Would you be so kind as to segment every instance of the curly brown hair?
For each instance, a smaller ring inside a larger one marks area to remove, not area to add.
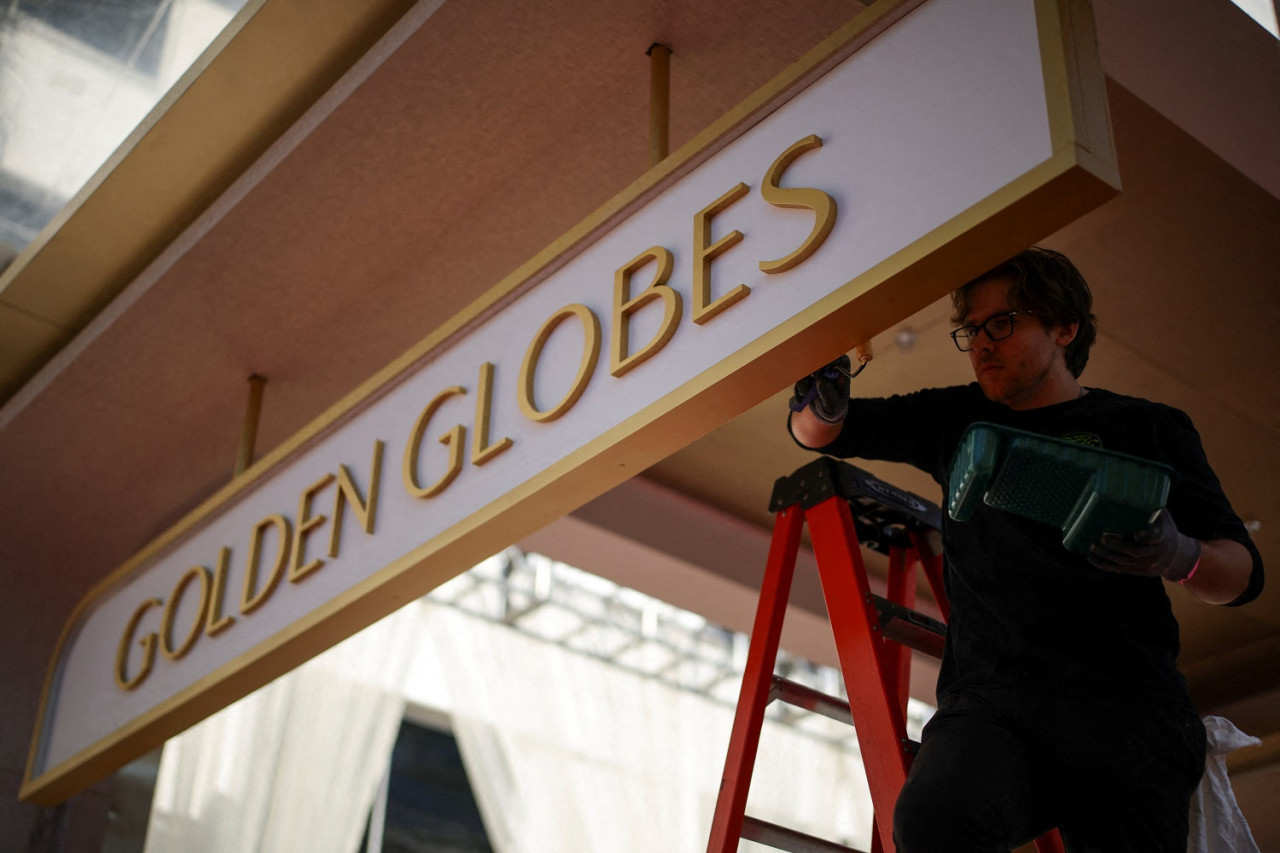
[[[1040,247],[1032,247],[966,283],[952,293],[952,323],[960,325],[968,311],[970,294],[977,285],[993,279],[1008,279],[1011,283],[1008,297],[1011,307],[1037,315],[1049,326],[1079,323],[1077,334],[1065,349],[1066,366],[1077,379],[1087,364],[1089,351],[1096,339],[1096,318],[1092,313],[1092,294],[1086,281],[1070,260],[1060,253]]]

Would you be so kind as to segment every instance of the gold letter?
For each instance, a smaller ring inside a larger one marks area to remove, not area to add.
[[[254,528],[250,544],[240,610],[242,614],[247,615],[265,603],[274,591],[282,577],[287,564],[290,549],[291,525],[288,519],[279,514],[273,514],[260,521]],[[273,526],[277,529],[279,539],[275,561],[271,574],[263,588],[255,592],[257,581],[257,574],[263,535],[268,526]]]
[[[298,515],[294,532],[292,564],[289,573],[290,582],[296,583],[323,565],[324,561],[319,557],[304,565],[305,557],[306,537],[315,528],[323,524],[327,519],[325,515],[310,516],[312,500],[316,493],[334,481],[334,475],[329,473],[305,490],[300,497]]]
[[[429,424],[437,409],[450,397],[465,394],[465,389],[455,385],[443,391],[430,401],[418,418],[403,457],[402,476],[405,487],[411,496],[419,498],[433,497],[443,491],[459,473],[463,462],[463,449],[465,442],[465,428],[461,425],[456,425],[438,440],[449,448],[449,468],[432,486],[423,487],[418,482],[418,459],[421,442]]]
[[[694,258],[692,293],[693,297],[692,320],[698,324],[703,324],[750,293],[750,288],[741,283],[717,300],[711,302],[711,262],[744,238],[739,230],[731,231],[713,244],[709,243],[711,228],[711,219],[747,193],[749,187],[744,183],[740,183],[695,215],[693,244]]]
[[[131,617],[122,636],[118,649],[114,674],[116,683],[119,688],[126,691],[133,690],[147,677],[154,663],[157,637],[154,631],[144,635],[140,641],[143,648],[143,658],[142,665],[137,674],[131,679],[125,673],[129,649],[132,645],[135,633],[142,618],[150,608],[161,606],[164,602],[154,597],[143,602]]]
[[[223,614],[226,578],[230,559],[230,549],[224,546],[220,550],[218,565],[214,575],[207,624],[205,630],[206,635],[215,636],[230,626],[235,621],[233,616]]]
[[[759,262],[760,269],[767,274],[782,273],[800,264],[822,245],[834,226],[837,214],[837,205],[833,198],[821,190],[810,188],[783,188],[779,186],[783,173],[796,158],[807,151],[822,147],[822,141],[817,135],[810,135],[792,145],[772,164],[765,176],[761,189],[762,196],[769,204],[780,207],[810,209],[815,212],[815,225],[806,240],[792,253],[778,260]]]
[[[585,390],[594,370],[600,347],[600,326],[598,318],[588,307],[580,304],[572,304],[562,308],[550,317],[542,326],[525,354],[520,373],[518,402],[522,413],[532,421],[547,422],[559,418],[573,406]],[[570,316],[577,316],[583,324],[585,337],[583,354],[578,373],[568,393],[554,406],[544,411],[538,409],[534,400],[534,382],[537,364],[546,343],[557,326]]]
[[[611,374],[616,377],[621,376],[660,350],[674,336],[682,305],[680,294],[667,285],[673,266],[673,253],[661,246],[653,246],[616,271],[613,310],[613,323],[611,347]],[[631,314],[656,298],[661,298],[664,303],[664,316],[658,334],[646,345],[628,357],[629,341],[629,319]],[[634,299],[630,299],[630,279],[633,274],[653,260],[658,263],[653,282]]]
[[[362,499],[348,468],[344,465],[340,465],[340,469],[328,554],[332,559],[338,556],[345,504],[350,503],[355,506],[363,529],[368,534],[373,534],[378,499],[384,443],[376,439],[370,481],[368,501]]]
[[[185,656],[198,638],[205,620],[208,607],[210,587],[209,569],[202,565],[192,565],[179,580],[164,610],[160,638],[161,653],[168,659],[177,660]],[[191,581],[200,580],[200,596],[196,615],[186,637],[176,649],[173,644],[173,629],[177,611],[184,593]]]
[[[494,365],[488,361],[481,365],[478,383],[476,423],[473,438],[471,461],[473,465],[481,465],[511,446],[513,442],[509,437],[502,438],[495,444],[489,445],[490,417],[492,402],[492,388]]]

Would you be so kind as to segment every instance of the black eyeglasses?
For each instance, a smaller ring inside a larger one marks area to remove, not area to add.
[[[1015,315],[1022,314],[1029,315],[1033,312],[1019,311],[1012,311],[991,317],[980,324],[963,326],[951,332],[950,336],[957,347],[961,352],[969,352],[973,347],[973,343],[980,332],[985,332],[990,340],[994,342],[1007,338],[1013,334],[1015,328],[1014,321]]]

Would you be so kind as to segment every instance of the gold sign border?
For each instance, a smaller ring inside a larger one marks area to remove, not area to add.
[[[81,617],[113,586],[203,523],[224,505],[348,417],[437,349],[561,267],[572,255],[764,118],[925,0],[879,0],[634,183],[199,506],[90,590],[67,620],[50,662],[19,798],[41,804],[56,803],[405,604],[487,556],[495,543],[516,541],[686,445],[761,399],[761,389],[782,388],[823,353],[835,357],[948,292],[955,285],[1076,219],[1116,194],[1119,184],[1091,8],[1086,0],[1035,0],[1053,154],[1046,161],[863,274],[846,283],[806,310],[455,525],[57,766],[35,773],[63,649]]]

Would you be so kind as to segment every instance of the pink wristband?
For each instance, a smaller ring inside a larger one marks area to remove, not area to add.
[[[1197,557],[1197,560],[1186,577],[1177,582],[1181,585],[1186,585],[1194,576],[1199,567],[1203,555]]]

